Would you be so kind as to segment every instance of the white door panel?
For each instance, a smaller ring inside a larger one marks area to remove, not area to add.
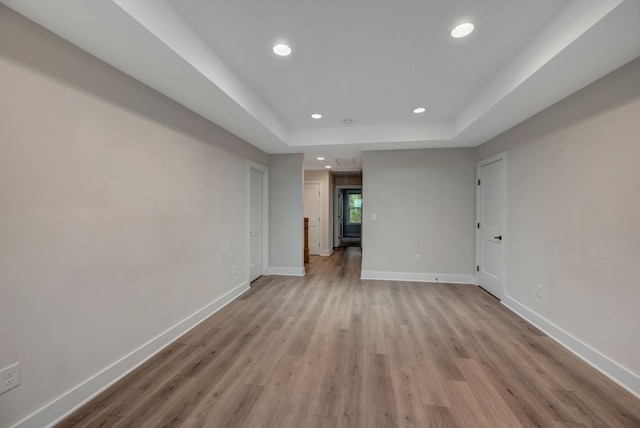
[[[250,171],[250,205],[249,209],[250,223],[249,237],[250,243],[250,282],[262,275],[263,271],[263,257],[262,253],[263,245],[263,212],[263,172],[252,169]]]
[[[320,187],[319,183],[305,183],[304,188],[304,217],[309,218],[308,236],[309,254],[314,255],[320,255]]]
[[[504,160],[500,159],[494,162],[481,166],[478,171],[479,184],[478,189],[478,247],[477,260],[478,264],[477,275],[478,284],[495,296],[501,299],[504,297],[503,285],[504,253],[503,228],[505,204],[504,179]]]

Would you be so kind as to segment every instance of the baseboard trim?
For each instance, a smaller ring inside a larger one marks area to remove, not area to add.
[[[244,282],[238,286],[181,321],[106,368],[16,424],[12,428],[49,427],[58,423],[90,400],[122,378],[210,316],[235,299],[249,289],[249,282]]]
[[[640,398],[640,377],[602,354],[573,336],[564,330],[507,295],[501,303],[519,316],[535,326],[564,347],[599,371],[638,398]]]
[[[270,267],[267,275],[295,276],[305,276],[305,267],[298,268],[286,267]]]
[[[333,252],[333,248],[332,248],[328,250],[323,250],[320,252],[320,256],[325,256],[323,257],[331,256]]]
[[[454,283],[461,284],[475,284],[475,278],[473,275],[459,274],[445,274],[423,273],[400,272],[378,271],[361,271],[361,279],[368,280],[380,280],[401,281],[424,282]]]

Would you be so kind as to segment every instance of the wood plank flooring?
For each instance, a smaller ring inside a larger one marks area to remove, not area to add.
[[[508,310],[477,286],[360,280],[360,248],[341,248],[330,257],[312,257],[307,276],[300,278],[271,276],[258,279],[250,290],[64,420],[59,427],[479,427],[640,427],[640,401]]]

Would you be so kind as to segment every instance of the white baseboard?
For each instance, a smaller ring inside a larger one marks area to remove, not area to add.
[[[244,282],[175,325],[165,331],[103,370],[16,424],[13,428],[22,428],[49,427],[59,422],[90,400],[109,387],[190,330],[249,289],[249,282]]]
[[[303,267],[298,268],[286,267],[270,267],[268,271],[268,275],[272,275],[293,276],[305,276],[305,268]]]
[[[331,256],[333,252],[333,248],[328,249],[330,250],[323,250],[320,252],[320,256]]]
[[[640,376],[633,373],[589,346],[554,324],[537,314],[533,311],[510,297],[506,296],[502,302],[505,306],[524,319],[535,326],[564,347],[601,372],[636,397],[640,398]]]
[[[446,283],[469,284],[475,284],[475,279],[474,275],[458,274],[444,274],[422,273],[400,272],[378,271],[361,271],[361,279],[370,280],[410,281],[417,282],[435,282]]]

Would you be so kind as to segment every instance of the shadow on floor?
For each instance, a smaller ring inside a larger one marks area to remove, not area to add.
[[[361,247],[361,238],[357,238],[343,237],[341,241],[341,247]]]

